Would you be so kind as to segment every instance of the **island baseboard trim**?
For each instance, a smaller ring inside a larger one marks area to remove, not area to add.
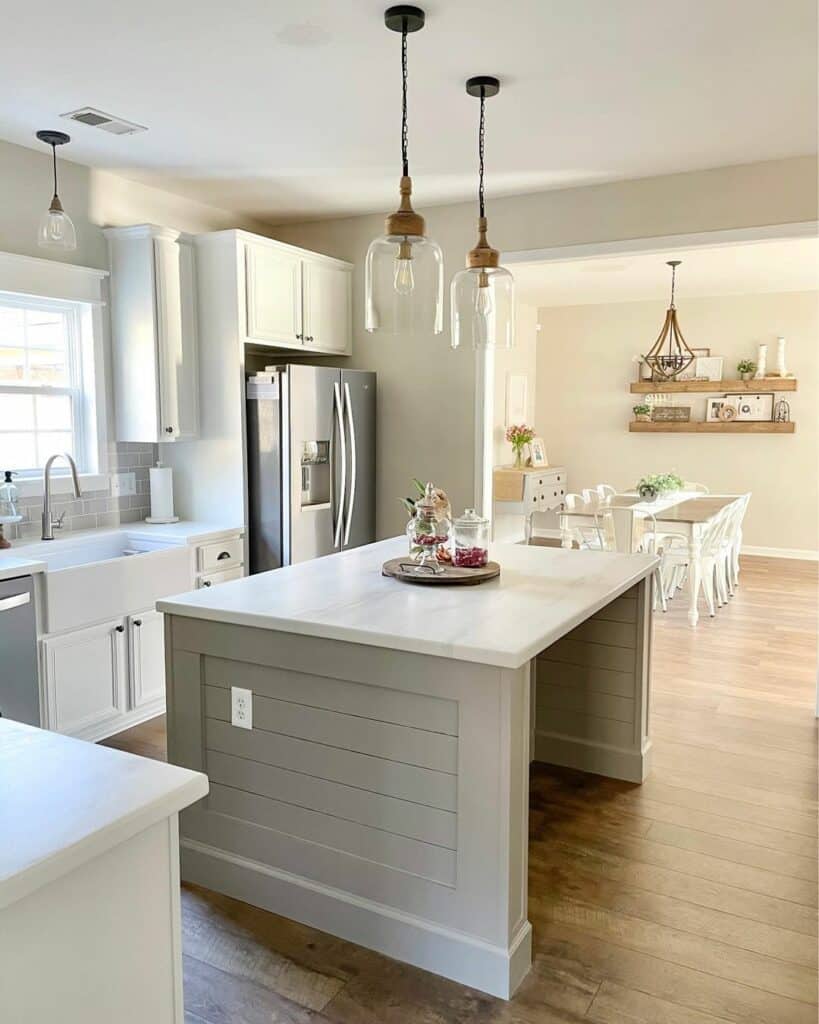
[[[643,782],[649,773],[651,760],[651,740],[646,740],[642,752],[587,741],[556,734],[537,731],[534,740],[534,760],[637,783]]]
[[[190,839],[182,839],[181,844],[182,879],[281,915],[503,999],[510,999],[531,966],[532,929],[527,919],[522,922],[508,949],[352,894],[297,876]]]

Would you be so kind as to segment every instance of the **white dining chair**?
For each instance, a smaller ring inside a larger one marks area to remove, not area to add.
[[[693,493],[706,495],[710,494],[709,488],[704,484],[692,481],[684,481],[683,484],[682,490]]]
[[[654,607],[659,603],[663,612],[667,612],[667,605],[663,575],[662,550],[655,547],[653,541],[646,538],[658,537],[656,519],[652,513],[640,513],[639,524],[643,529],[642,536],[638,542],[635,537],[637,524],[634,509],[605,506],[595,512],[595,524],[599,539],[601,550],[632,554],[639,548],[646,553],[660,555],[661,562],[654,573],[652,602]]]
[[[591,524],[575,525],[571,523],[563,528],[564,537],[567,536],[582,549],[593,550],[600,550],[600,539],[596,526]],[[571,493],[564,495],[563,502],[566,509],[571,511],[593,503],[584,496],[590,492],[584,492],[583,494]]]
[[[612,486],[604,483],[600,483],[595,487],[599,500],[602,502],[608,501],[612,497],[617,494],[617,490]]]

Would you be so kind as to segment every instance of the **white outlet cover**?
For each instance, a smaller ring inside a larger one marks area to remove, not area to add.
[[[136,495],[136,485],[135,474],[131,472],[114,473],[111,478],[111,493],[113,497],[121,496]]]
[[[252,724],[253,694],[251,690],[237,687],[231,687],[231,724],[237,727],[247,729],[252,729]]]

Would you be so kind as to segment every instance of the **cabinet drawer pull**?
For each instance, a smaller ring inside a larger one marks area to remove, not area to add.
[[[217,557],[217,561],[223,560],[232,558],[230,552],[224,550],[219,553]]]
[[[164,429],[167,434],[171,434],[174,432],[174,428],[172,426],[168,426]]]
[[[14,608],[30,603],[30,594],[26,593],[23,593],[0,599],[0,611],[8,611]]]
[[[116,625],[115,630],[119,633],[123,633],[125,629],[126,628],[122,625]]]

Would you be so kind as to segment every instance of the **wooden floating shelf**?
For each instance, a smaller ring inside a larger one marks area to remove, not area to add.
[[[756,393],[786,391],[797,391],[797,378],[767,377],[748,381],[739,380],[701,381],[646,381],[632,382],[630,386],[631,393],[638,394],[682,393]]]
[[[629,432],[648,432],[652,433],[663,432],[718,433],[768,433],[791,434],[795,432],[795,422],[750,421],[702,422],[693,421],[683,422],[662,422],[630,421],[629,426]]]

